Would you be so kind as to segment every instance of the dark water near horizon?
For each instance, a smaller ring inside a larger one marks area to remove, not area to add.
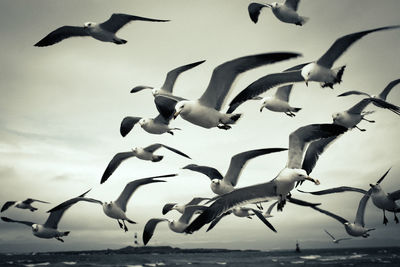
[[[400,248],[364,248],[303,250],[300,254],[293,251],[273,251],[269,252],[261,251],[235,251],[213,252],[156,253],[134,254],[96,253],[55,253],[21,254],[0,254],[0,266],[24,266],[28,267],[43,266],[113,266],[136,267],[177,266],[268,266],[379,266],[400,266]]]

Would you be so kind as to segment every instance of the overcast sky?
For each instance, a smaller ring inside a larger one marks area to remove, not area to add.
[[[35,238],[25,225],[0,222],[0,251],[16,252],[116,248],[133,244],[133,234],[138,231],[140,239],[145,223],[151,218],[162,218],[161,209],[166,202],[186,203],[194,196],[212,197],[209,179],[201,174],[180,169],[190,163],[212,166],[225,173],[233,154],[252,149],[288,146],[288,135],[299,127],[313,123],[330,123],[332,113],[348,109],[360,100],[359,96],[335,97],[346,90],[360,90],[377,95],[390,81],[400,78],[400,30],[374,33],[357,42],[336,62],[335,66],[347,65],[341,84],[333,89],[321,89],[317,83],[295,85],[289,102],[294,106],[303,108],[295,118],[265,110],[260,114],[258,101],[249,101],[237,109],[243,116],[229,131],[201,128],[179,118],[170,125],[183,129],[174,135],[151,135],[136,125],[125,139],[119,135],[119,124],[126,115],[152,117],[157,115],[150,90],[130,95],[130,88],[139,85],[161,86],[168,71],[179,66],[205,59],[203,64],[181,75],[174,89],[175,94],[192,99],[199,97],[206,88],[213,69],[218,65],[235,58],[253,54],[278,51],[302,52],[303,57],[249,71],[239,77],[232,88],[228,101],[252,82],[263,76],[320,57],[338,37],[354,32],[387,25],[400,24],[400,1],[350,0],[302,0],[298,12],[311,19],[302,27],[279,22],[268,9],[262,11],[257,25],[249,19],[247,8],[250,1],[202,0],[53,1],[1,0],[0,5],[0,91],[0,205],[9,200],[22,200],[30,197],[48,201],[53,204],[35,204],[40,209],[36,212],[12,208],[1,214],[11,218],[42,223],[47,219],[46,210],[93,187],[88,196],[105,201],[115,200],[128,181],[143,177],[179,172],[179,177],[169,178],[168,182],[144,186],[135,193],[128,205],[127,216],[139,224],[129,226],[129,232],[125,233],[119,228],[116,221],[105,216],[100,206],[82,202],[68,210],[58,226],[60,230],[72,232],[64,242]],[[176,234],[169,230],[167,224],[159,224],[149,245],[167,245],[184,248],[209,247],[244,249],[293,249],[299,239],[303,248],[334,247],[322,229],[327,229],[338,238],[346,236],[344,227],[338,222],[313,210],[288,204],[284,210],[269,220],[279,232],[274,234],[257,219],[250,220],[232,216],[225,218],[209,233],[204,229],[192,235]],[[331,146],[320,159],[312,174],[322,182],[319,187],[305,181],[301,189],[314,190],[346,185],[368,189],[391,166],[391,171],[381,186],[388,193],[400,189],[400,169],[399,118],[391,112],[371,106],[366,109],[377,111],[368,117],[377,123],[361,122],[359,126],[368,130],[361,132],[355,129],[347,133]],[[124,45],[100,42],[91,38],[72,38],[50,47],[40,48],[32,46],[52,30],[62,25],[81,25],[88,21],[102,22],[115,12],[171,20],[167,23],[134,22],[124,27],[117,35],[129,42]],[[400,225],[395,225],[392,213],[387,213],[389,225],[382,225],[382,212],[369,202],[366,211],[366,226],[377,228],[368,239],[358,238],[344,242],[340,246],[398,245],[400,241]],[[158,142],[174,147],[190,155],[191,161],[162,148],[157,153],[166,156],[161,162],[153,163],[133,158],[123,163],[105,184],[99,185],[101,175],[114,154],[138,146],[145,146]],[[248,164],[239,181],[238,187],[269,181],[286,165],[287,151],[256,158]],[[295,197],[322,203],[321,207],[336,213],[350,221],[354,219],[361,193],[349,193],[319,197],[306,195],[293,191]],[[388,101],[400,105],[400,85],[388,95]],[[176,219],[180,216],[174,211],[164,217]],[[266,94],[274,94],[275,88]]]

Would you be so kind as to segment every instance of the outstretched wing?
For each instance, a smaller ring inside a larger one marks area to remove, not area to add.
[[[210,224],[206,231],[207,232],[213,229],[218,222],[224,217],[232,213],[232,211],[230,210],[222,214],[213,220]]]
[[[65,209],[71,206],[76,203],[81,201],[95,203],[102,205],[103,204],[102,201],[97,200],[97,199],[82,197],[78,196],[80,197],[73,198],[66,201],[47,211],[48,213],[52,213],[60,210]]]
[[[361,113],[367,105],[371,103],[371,99],[373,98],[366,98],[360,101],[352,107],[346,111],[349,113],[354,114],[361,114]]]
[[[143,235],[143,237],[142,237],[144,245],[146,245],[149,241],[153,235],[156,227],[158,223],[165,221],[169,221],[167,219],[163,219],[153,218],[154,219],[150,219],[146,224],[144,228]]]
[[[192,159],[189,156],[182,152],[178,150],[168,146],[161,144],[158,143],[151,145],[143,149],[149,152],[153,152],[159,148],[159,147],[163,147],[175,153],[187,158]]]
[[[314,207],[310,207],[313,208],[315,210],[316,210],[333,218],[334,219],[338,220],[340,223],[345,224],[343,223],[349,222],[347,220],[341,217],[326,210],[320,209],[322,208]]]
[[[364,219],[364,217],[366,205],[369,199],[372,192],[372,187],[370,190],[369,189],[365,195],[361,198],[357,211],[355,221],[356,224],[360,224],[363,228],[365,226]]]
[[[194,198],[189,202],[185,205],[188,206],[193,205],[197,205],[201,202],[205,200],[210,200],[210,198],[196,197]]]
[[[34,45],[34,46],[39,47],[43,47],[52,45],[57,43],[65,39],[72,37],[85,36],[89,36],[89,35],[85,30],[83,27],[71,26],[63,26],[53,31],[46,36]]]
[[[400,79],[396,79],[396,80],[391,81],[383,90],[379,95],[379,99],[380,98],[384,100],[386,100],[388,94],[389,94],[393,87],[400,83]]]
[[[354,90],[350,91],[348,91],[343,93],[337,96],[340,97],[351,95],[364,95],[368,97],[372,97],[367,93],[363,92]]]
[[[398,191],[395,191],[391,193],[388,194],[388,198],[394,201],[396,201],[400,199],[400,190],[396,190]]]
[[[358,192],[363,194],[367,193],[367,191],[359,188],[350,187],[344,186],[340,186],[342,187],[339,187],[323,190],[311,192],[303,191],[298,189],[299,192],[303,193],[307,193],[315,195],[322,195],[335,193],[348,192]]]
[[[194,164],[190,164],[186,166],[181,169],[186,169],[201,173],[209,177],[211,179],[209,180],[216,179],[222,180],[223,178],[222,174],[216,169],[211,167],[206,166],[202,166]]]
[[[334,241],[335,239],[335,237],[329,233],[325,228],[324,230]]]
[[[2,212],[6,210],[10,207],[16,203],[16,201],[7,201],[2,207],[0,212]]]
[[[276,233],[277,232],[275,228],[273,226],[263,215],[260,211],[255,209],[251,209],[258,218],[269,228],[274,232]]]
[[[270,7],[272,6],[268,4],[250,3],[248,6],[248,12],[251,19],[254,23],[256,23],[258,22],[258,18],[260,14],[262,8],[266,7]]]
[[[268,213],[270,216],[273,209],[277,204],[279,201],[275,201],[274,203],[270,205],[266,212],[267,215]]]
[[[226,62],[216,67],[214,70],[207,88],[199,100],[202,104],[215,109],[220,110],[231,88],[232,84],[238,75],[251,69],[265,65],[300,56],[298,53],[267,53],[263,54],[260,54],[242,57]]]
[[[205,60],[200,61],[196,62],[190,64],[184,65],[174,69],[168,72],[165,80],[163,85],[160,88],[170,93],[172,93],[174,85],[177,79],[182,72],[186,71],[195,67],[205,62]]]
[[[6,222],[18,223],[28,225],[26,226],[31,226],[35,223],[27,221],[22,221],[11,219],[7,217],[1,217],[2,220]]]
[[[194,214],[194,213],[198,211],[202,211],[209,207],[201,205],[200,205],[194,205],[190,206],[187,206],[184,211],[184,212],[180,218],[179,217],[179,222],[180,222],[184,224],[188,224],[190,220]]]
[[[336,40],[331,47],[327,50],[323,56],[318,59],[317,64],[318,64],[327,68],[331,68],[333,64],[351,45],[358,40],[368,34],[378,31],[392,29],[399,28],[400,26],[389,26],[385,27],[382,27],[364,31],[354,33],[343,36]]]
[[[137,86],[131,89],[130,93],[135,93],[145,89],[153,89],[153,87],[140,85],[141,86]]]
[[[124,137],[131,131],[134,126],[141,118],[142,117],[136,117],[128,116],[123,119],[120,126],[120,134]]]
[[[132,151],[130,152],[121,152],[116,154],[111,160],[105,170],[102,176],[101,181],[100,183],[103,184],[113,173],[119,166],[123,161],[131,157],[133,157],[135,156]]]
[[[275,94],[276,98],[286,102],[290,101],[289,100],[290,94],[293,87],[293,84],[291,84],[289,85],[283,86],[278,88]]]
[[[376,105],[381,108],[388,109],[398,115],[400,115],[400,107],[397,106],[387,102],[384,100],[376,98],[371,98],[370,100]]]
[[[168,212],[172,210],[172,208],[177,204],[175,203],[168,203],[166,204],[165,204],[162,210],[162,214],[164,215],[168,213]]]
[[[161,94],[162,95],[158,95],[154,98],[154,102],[158,111],[167,123],[166,123],[167,125],[172,118],[175,111],[175,107],[176,103],[182,100],[186,100],[184,98],[178,97],[177,96]]]
[[[284,2],[284,6],[285,4],[286,6],[291,8],[296,11],[297,11],[299,2],[301,1],[299,0],[287,0]]]
[[[137,16],[125,14],[117,13],[115,13],[111,15],[111,16],[108,20],[98,25],[101,27],[101,28],[110,32],[114,32],[115,33],[125,25],[134,20],[148,21],[155,22],[167,22],[170,20],[165,20],[155,19]]]
[[[49,204],[51,203],[45,201],[29,198],[25,200],[24,199],[23,203],[28,204],[30,204],[34,202],[37,202]]]
[[[268,154],[288,150],[285,148],[268,148],[264,149],[259,149],[247,151],[234,155],[231,159],[229,167],[224,179],[228,182],[233,186],[236,186],[238,180],[241,173],[241,172],[249,160],[259,156]]]

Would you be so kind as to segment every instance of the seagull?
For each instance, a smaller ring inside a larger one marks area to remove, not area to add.
[[[38,202],[42,203],[51,204],[48,202],[30,198],[27,199],[23,201],[7,201],[2,207],[0,212],[2,212],[13,206],[17,208],[24,209],[28,209],[32,212],[36,211],[38,209],[30,205],[34,202]]]
[[[346,231],[349,235],[357,237],[360,236],[366,238],[369,236],[368,232],[376,229],[374,228],[365,228],[364,217],[365,209],[367,202],[369,199],[369,194],[365,194],[361,199],[357,210],[356,217],[354,223],[352,223],[345,219],[337,215],[326,210],[322,209],[318,207],[310,207],[335,219],[344,225]]]
[[[125,231],[129,231],[124,221],[126,221],[132,224],[137,224],[126,216],[127,204],[133,193],[141,186],[146,184],[162,182],[167,182],[164,180],[153,180],[156,178],[164,178],[176,176],[178,174],[167,174],[169,175],[164,175],[145,178],[139,179],[129,182],[119,196],[115,201],[105,202],[96,199],[90,198],[80,197],[71,199],[57,206],[49,211],[47,212],[54,212],[58,210],[62,209],[66,206],[69,206],[76,203],[80,201],[84,201],[88,202],[95,203],[102,205],[104,214],[109,217],[117,220],[119,227]],[[121,224],[120,219],[122,222]]]
[[[265,65],[300,56],[300,54],[294,53],[285,53],[267,53],[241,57],[224,63],[216,67],[213,71],[210,81],[206,90],[198,100],[191,101],[183,98],[169,95],[160,95],[155,98],[160,100],[156,104],[160,113],[167,117],[173,116],[175,119],[179,114],[184,119],[196,125],[206,128],[211,128],[216,127],[226,130],[232,128],[228,124],[233,124],[240,118],[241,114],[229,114],[221,113],[220,111],[233,83],[238,75],[251,69]],[[171,100],[174,104],[174,110],[171,106]]]
[[[160,148],[164,147],[165,148],[184,157],[191,159],[189,156],[178,150],[168,146],[159,143],[155,143],[144,148],[140,147],[137,147],[128,152],[122,152],[115,154],[109,163],[102,176],[101,180],[101,184],[105,182],[114,172],[118,168],[121,163],[127,159],[132,157],[136,157],[142,160],[150,161],[154,162],[158,162],[162,160],[164,156],[160,155],[155,155],[154,152]]]
[[[306,153],[303,161],[303,155],[308,143],[325,138],[337,136],[345,132],[347,129],[339,125],[329,124],[312,124],[299,128],[290,134],[289,139],[289,144],[288,161],[286,166],[275,178],[268,182],[251,186],[244,187],[223,195],[216,199],[216,201],[191,223],[185,231],[187,233],[192,233],[200,229],[203,225],[212,221],[220,215],[234,207],[243,206],[249,203],[257,203],[273,199],[278,199],[278,210],[282,210],[285,203],[286,199],[291,197],[289,193],[295,187],[295,183],[301,181],[308,180],[319,185],[319,181],[310,177],[309,175],[323,150],[313,150],[313,153]]]
[[[185,204],[171,203],[169,203],[165,204],[162,210],[162,214],[164,215],[168,213],[169,211],[174,210],[178,211],[179,213],[184,214],[186,208],[192,206],[200,204],[201,202],[205,200],[209,200],[209,198],[197,197],[195,197],[189,202]]]
[[[262,8],[266,7],[271,9],[276,18],[283,22],[293,24],[300,26],[304,25],[307,22],[308,18],[297,15],[297,10],[300,0],[287,0],[283,3],[279,3],[275,2],[268,4],[250,3],[248,7],[249,16],[254,23],[257,23]]]
[[[341,241],[345,240],[349,240],[352,238],[343,238],[337,239],[325,229],[323,230],[332,238],[332,242],[336,244],[337,244]]]
[[[168,72],[165,80],[163,85],[159,88],[155,88],[150,86],[141,85],[135,87],[129,92],[134,93],[141,91],[145,89],[151,89],[154,97],[161,94],[167,95],[171,95],[173,90],[173,88],[177,79],[181,73],[191,69],[205,62],[205,60],[202,60],[197,62],[181,66],[174,69]]]
[[[359,188],[343,186],[324,190],[312,192],[308,192],[300,190],[297,191],[304,193],[309,193],[315,195],[323,195],[327,194],[344,192],[348,192],[352,191],[370,195],[373,203],[377,208],[382,209],[383,213],[383,224],[387,225],[388,221],[387,217],[386,219],[385,211],[389,211],[394,213],[394,219],[396,223],[399,223],[399,219],[397,218],[396,213],[400,212],[400,206],[395,202],[400,199],[400,190],[395,191],[391,193],[387,193],[381,188],[380,184],[387,175],[389,173],[390,169],[374,184],[370,184],[371,189],[367,191],[363,189]]]
[[[194,164],[190,164],[182,168],[194,171],[199,172],[209,177],[211,181],[210,187],[213,192],[218,195],[222,195],[233,191],[237,183],[243,169],[249,160],[262,155],[288,150],[285,148],[266,148],[264,149],[258,149],[247,151],[234,155],[231,159],[230,164],[228,170],[224,176],[216,169],[211,167],[205,166],[201,166]]]
[[[54,238],[61,242],[65,242],[61,237],[69,235],[70,231],[66,231],[64,232],[58,231],[58,224],[66,210],[71,207],[74,203],[63,205],[63,207],[55,211],[52,211],[44,224],[38,224],[33,222],[27,221],[22,221],[11,219],[7,217],[1,217],[2,220],[6,222],[17,223],[23,224],[31,227],[33,235],[39,238],[43,238],[48,239]],[[82,198],[91,190],[89,190],[84,193],[78,197]]]
[[[163,20],[148,18],[137,16],[125,14],[118,13],[114,13],[108,20],[102,23],[88,22],[84,23],[83,27],[81,26],[63,26],[53,31],[46,36],[33,46],[39,47],[43,47],[52,45],[57,43],[67,38],[81,36],[79,37],[90,36],[96,39],[105,42],[111,42],[117,44],[123,44],[127,43],[127,41],[116,36],[117,31],[130,22],[136,20],[140,21],[163,22],[167,22],[170,20]]]
[[[176,221],[176,220],[167,219],[163,218],[153,218],[149,220],[146,224],[144,228],[143,235],[143,242],[145,246],[149,241],[153,235],[156,227],[158,223],[166,221],[167,222],[170,229],[174,232],[179,233],[183,233],[192,217],[196,212],[201,211],[208,207],[204,206],[198,205],[192,205],[194,206],[190,206],[186,207],[184,212],[180,218]]]
[[[235,108],[242,103],[259,95],[276,86],[301,82],[305,82],[307,86],[309,81],[320,82],[322,87],[329,87],[333,88],[333,85],[341,82],[345,66],[332,69],[334,62],[355,42],[368,34],[379,31],[399,28],[400,24],[393,26],[382,27],[350,34],[343,36],[336,40],[328,50],[317,61],[297,66],[302,66],[297,70],[280,72],[267,75],[255,81],[237,95],[228,106],[234,106]]]
[[[365,129],[358,128],[357,124],[363,120],[372,123],[376,121],[366,119],[365,116],[373,113],[373,111],[363,111],[367,105],[371,103],[371,102],[376,103],[379,107],[383,108],[388,109],[398,115],[400,115],[400,108],[389,103],[381,99],[375,98],[365,98],[349,109],[345,111],[341,112],[337,112],[332,115],[334,125],[335,124],[341,125],[349,129],[356,128],[361,131],[365,131]]]
[[[265,97],[261,100],[262,104],[260,108],[260,112],[262,112],[263,108],[267,108],[269,110],[276,112],[282,112],[286,114],[286,115],[290,117],[294,117],[297,112],[301,110],[301,108],[293,107],[290,106],[288,102],[289,100],[289,96],[291,92],[293,85],[293,84],[280,87],[277,90],[274,97],[268,96]]]

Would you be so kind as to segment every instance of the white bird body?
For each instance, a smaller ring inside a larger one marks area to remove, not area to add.
[[[271,8],[273,13],[279,20],[283,22],[290,23],[298,25],[302,25],[306,22],[307,18],[298,15],[298,14],[295,10],[290,7],[289,7],[283,3],[279,3],[273,2],[275,3],[271,3]]]
[[[352,223],[348,222],[344,224],[345,228],[346,231],[349,235],[359,237],[357,236],[367,237],[369,236],[368,232],[371,230],[364,227],[357,223]]]
[[[144,160],[152,161],[154,158],[154,156],[152,152],[147,151],[143,148],[142,147],[138,147],[134,149],[133,152],[137,158]]]
[[[301,74],[307,85],[308,81],[312,81],[319,82],[323,84],[334,84],[341,81],[338,81],[338,72],[343,68],[333,68],[335,69],[328,68],[314,62],[312,62],[302,68],[301,73]]]
[[[104,203],[102,204],[103,210],[105,214],[106,215],[111,218],[119,220],[122,220],[133,221],[128,218],[127,217],[125,213],[119,206],[112,202],[108,203]]]
[[[168,132],[172,130],[175,130],[175,128],[171,128],[166,124],[156,122],[154,119],[146,118],[148,119],[141,119],[139,122],[140,125],[146,132],[154,134],[162,134]]]
[[[374,205],[379,208],[385,210],[391,211],[395,211],[400,209],[400,208],[399,204],[398,206],[395,201],[389,198],[388,194],[383,191],[379,185],[374,185],[373,190],[372,188],[371,198]]]
[[[291,190],[295,187],[295,182],[303,180],[307,177],[309,179],[310,179],[307,174],[305,170],[301,169],[284,168],[278,175],[274,180],[276,188],[276,194],[281,196],[284,198],[288,195]],[[315,184],[319,184],[319,180],[315,180]]]
[[[40,224],[33,224],[32,227],[32,232],[34,236],[41,238],[49,239],[58,237],[62,237],[68,235],[66,232],[61,232],[56,229],[46,227]]]
[[[110,42],[123,43],[123,40],[117,37],[114,32],[111,32],[104,29],[98,24],[93,22],[88,22],[84,24],[84,28],[87,33],[92,37],[98,40],[106,42]]]
[[[218,179],[213,179],[210,185],[211,189],[215,194],[220,195],[226,194],[231,192],[234,190],[234,186],[226,181]]]
[[[255,213],[251,210],[253,209],[244,208],[240,207],[236,207],[232,209],[233,214],[238,217],[247,217],[255,215]]]
[[[332,115],[332,116],[334,123],[345,127],[349,129],[353,128],[359,123],[360,123],[364,116],[365,115],[359,114],[350,113],[346,111],[342,112],[339,112]]]
[[[29,210],[36,209],[30,205],[32,204],[23,203],[25,202],[22,201],[18,201],[15,203],[15,207],[22,209],[31,209]]]
[[[262,99],[262,107],[264,107],[271,111],[278,112],[282,112],[295,111],[294,108],[289,105],[288,102],[283,101],[274,97],[268,96]]]
[[[186,228],[189,225],[186,223],[184,223],[178,220],[179,221],[173,220],[168,220],[168,225],[170,229],[174,232],[179,233],[183,233]]]

